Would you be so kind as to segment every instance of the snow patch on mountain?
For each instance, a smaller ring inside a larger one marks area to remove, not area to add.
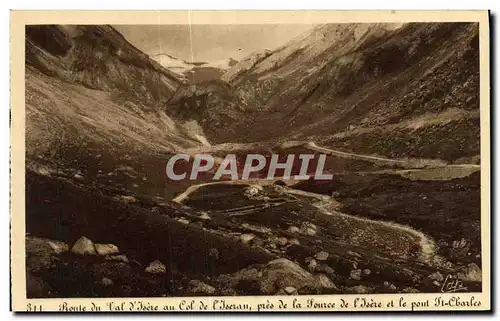
[[[213,61],[205,62],[190,62],[177,58],[165,53],[160,53],[152,56],[151,58],[155,60],[165,68],[177,74],[185,81],[191,80],[193,78],[193,74],[203,69],[208,70],[220,70],[220,74],[231,68],[231,67],[238,62],[231,58]]]

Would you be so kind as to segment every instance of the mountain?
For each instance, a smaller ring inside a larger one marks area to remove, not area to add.
[[[228,69],[238,62],[230,58],[226,60],[222,60],[210,62],[187,62],[165,53],[160,53],[152,56],[152,58],[164,67],[171,71],[175,72],[185,83],[200,83],[206,81],[220,79],[227,69]]]
[[[132,45],[118,32],[110,26],[60,26],[49,25],[45,26],[26,26],[26,63],[38,69],[49,76],[57,77],[69,82],[77,83],[89,88],[110,91],[120,91],[141,99],[144,103],[161,102],[167,100],[180,84],[180,80],[176,74],[164,68]]]
[[[250,56],[242,60],[226,72],[222,78],[233,88],[235,103],[242,111],[228,127],[205,128],[211,140],[218,142],[236,141],[243,142],[290,139],[321,141],[324,145],[352,151],[396,157],[421,157],[442,159],[448,161],[476,161],[479,154],[479,90],[478,25],[463,23],[412,23],[408,24],[329,24],[320,26],[279,48]]]
[[[110,26],[66,26],[44,25],[45,26],[26,26],[26,142],[28,166],[37,171],[52,172],[66,171],[73,174],[78,172],[95,177],[99,168],[111,171],[127,162],[138,166],[144,160],[154,160],[155,166],[164,166],[159,155],[167,155],[184,148],[202,145],[196,135],[203,137],[202,129],[192,122],[175,122],[164,112],[164,106],[182,83],[182,79],[175,73],[165,68],[129,43],[124,37]]]

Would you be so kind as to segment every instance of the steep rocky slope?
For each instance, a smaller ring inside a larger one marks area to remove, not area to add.
[[[184,126],[171,120],[164,112],[163,107],[182,82],[175,74],[164,68],[126,41],[124,37],[109,26],[26,26],[26,122],[28,167],[41,163],[54,167],[56,163],[63,167],[78,159],[88,166],[89,161],[95,165],[107,162],[119,163],[124,157],[136,159],[138,154],[149,158],[159,153],[166,153],[199,144],[193,134],[202,133],[193,126]]]
[[[321,26],[278,49],[249,57],[232,67],[222,78],[232,86],[237,104],[242,111],[228,131],[218,127],[208,129],[214,141],[253,141],[288,138],[319,140],[326,145],[358,152],[396,157],[414,157],[437,158],[449,161],[475,161],[479,152],[479,90],[478,25],[469,23],[441,23],[423,24],[413,23],[404,25],[384,24],[330,24]]]

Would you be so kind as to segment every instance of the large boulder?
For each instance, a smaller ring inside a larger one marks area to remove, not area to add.
[[[152,274],[165,274],[166,272],[166,268],[164,264],[158,260],[151,262],[145,270],[145,272]]]
[[[95,244],[95,249],[99,255],[105,256],[107,255],[119,253],[119,249],[116,245],[110,244]]]
[[[74,253],[80,255],[94,255],[96,254],[96,250],[94,245],[92,241],[86,237],[82,236],[81,238],[76,241],[71,250]]]

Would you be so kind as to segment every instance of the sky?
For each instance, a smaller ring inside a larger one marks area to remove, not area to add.
[[[306,24],[259,24],[253,25],[133,25],[114,25],[116,29],[124,35],[129,42],[151,56],[158,53],[166,53],[172,56],[188,61],[202,62],[219,61],[231,58],[239,60],[255,52],[261,52],[266,49],[274,49],[283,45],[291,39],[300,35],[315,26]]]

